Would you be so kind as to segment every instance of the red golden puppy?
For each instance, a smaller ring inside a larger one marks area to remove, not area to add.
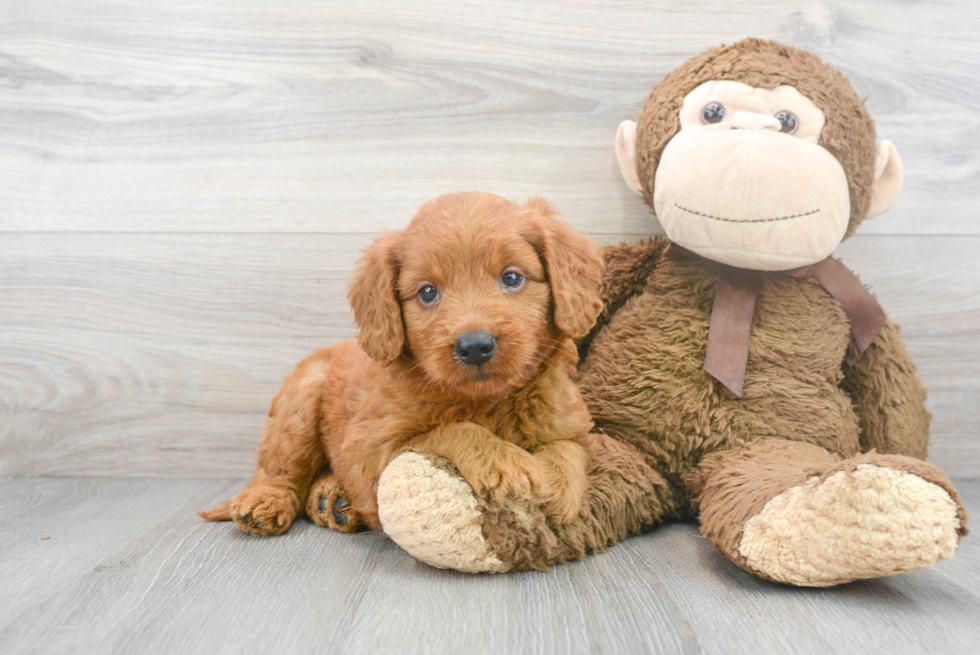
[[[234,499],[200,515],[209,520],[234,520],[240,529],[251,534],[283,534],[303,509],[317,524],[349,532],[361,524],[378,529],[377,483],[387,464],[404,451],[422,451],[448,458],[477,493],[538,495],[552,521],[567,522],[577,515],[585,489],[592,420],[571,378],[578,358],[573,340],[586,335],[601,309],[599,290],[602,262],[589,241],[559,219],[547,201],[533,198],[523,207],[488,193],[447,194],[424,205],[406,229],[383,236],[366,249],[353,276],[349,296],[360,331],[356,339],[325,348],[301,362],[285,381],[268,414],[253,480]]]

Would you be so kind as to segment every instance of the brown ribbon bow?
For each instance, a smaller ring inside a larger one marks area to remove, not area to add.
[[[722,265],[712,308],[704,370],[741,399],[749,351],[752,321],[761,276],[761,272]],[[817,263],[779,273],[802,279],[812,277],[841,305],[849,321],[852,335],[860,352],[864,353],[883,327],[886,319],[884,312],[876,300],[851,271],[835,259],[829,257]],[[672,242],[663,253],[667,259],[700,258],[696,254]]]

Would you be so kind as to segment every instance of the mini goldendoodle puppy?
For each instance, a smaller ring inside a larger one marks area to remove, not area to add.
[[[234,520],[241,530],[256,535],[283,534],[303,509],[319,525],[350,532],[362,525],[378,529],[377,484],[384,468],[406,450],[430,453],[450,460],[475,491],[493,496],[537,493],[551,521],[561,524],[577,516],[585,490],[592,420],[572,379],[578,355],[573,340],[586,335],[601,310],[599,291],[602,261],[590,242],[557,217],[549,202],[535,198],[522,206],[486,193],[447,194],[423,205],[407,229],[385,235],[366,249],[353,276],[349,297],[360,331],[356,339],[324,348],[300,363],[271,403],[253,479],[234,499],[200,515],[209,520]]]

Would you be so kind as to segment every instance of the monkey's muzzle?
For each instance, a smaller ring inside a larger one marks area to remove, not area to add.
[[[740,268],[771,271],[786,270],[815,263],[829,256],[844,237],[850,214],[849,190],[845,172],[834,156],[823,147],[770,129],[736,129],[720,124],[682,130],[666,145],[657,169],[654,190],[654,209],[669,238],[682,246],[709,259]]]

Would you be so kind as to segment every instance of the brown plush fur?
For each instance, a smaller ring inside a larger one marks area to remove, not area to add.
[[[634,449],[600,433],[589,446],[590,464],[584,501],[575,520],[562,524],[551,524],[540,507],[524,498],[514,497],[502,502],[483,496],[482,532],[492,552],[512,570],[540,569],[579,558],[590,552],[601,552],[621,540],[655,526],[670,517],[676,517],[677,498],[668,484]]]
[[[737,398],[702,370],[710,314],[717,278],[717,265],[702,261],[661,259],[658,252],[653,257],[659,261],[640,293],[627,301],[594,340],[582,369],[581,385],[599,428],[645,453],[674,485],[682,486],[704,455],[765,438],[787,437],[814,444],[849,457],[861,451],[858,423],[850,398],[839,388],[842,381],[841,365],[850,342],[849,327],[841,307],[812,279],[801,280],[777,273],[763,274],[757,304],[743,398]],[[662,250],[667,240],[655,239]],[[643,386],[628,381],[643,379]]]
[[[849,326],[840,306],[813,279],[798,279],[778,273],[764,273],[755,311],[745,388],[740,400],[702,370],[711,306],[717,278],[717,265],[701,259],[676,260],[660,257],[668,241],[656,238],[638,243],[607,248],[608,271],[619,279],[604,282],[605,303],[619,311],[604,313],[591,338],[581,370],[581,390],[599,429],[636,449],[674,488],[680,511],[700,517],[703,532],[738,565],[747,565],[737,551],[744,524],[776,495],[815,476],[824,476],[865,463],[911,472],[945,489],[959,506],[960,535],[966,534],[966,514],[955,490],[941,471],[919,460],[927,455],[929,414],[924,405],[925,393],[899,335],[898,327],[889,321],[866,353],[860,354],[849,333]]]
[[[553,524],[567,523],[577,515],[583,499],[592,421],[571,378],[577,357],[573,341],[587,333],[602,306],[598,295],[602,261],[589,242],[560,220],[547,202],[534,198],[523,208],[491,194],[466,193],[443,196],[423,206],[407,229],[384,236],[366,250],[352,281],[350,299],[360,330],[357,342],[344,342],[319,351],[299,364],[273,401],[258,454],[258,466],[252,482],[230,502],[202,514],[205,519],[233,519],[243,531],[254,534],[281,534],[304,507],[317,523],[350,531],[359,523],[379,528],[376,492],[379,475],[393,458],[410,449],[448,458],[475,491],[503,502],[508,496],[533,497]],[[498,354],[478,368],[456,360],[453,347],[457,336],[476,329],[489,331],[497,339]],[[499,277],[515,268],[527,278],[520,290],[503,290]],[[440,299],[429,306],[421,302],[417,292],[428,284],[439,289]],[[342,489],[348,505],[335,506]]]
[[[920,460],[927,450],[929,414],[924,406],[925,393],[893,323],[889,322],[864,356],[857,353],[842,309],[816,281],[774,273],[763,274],[754,324],[744,396],[740,401],[701,369],[716,278],[716,265],[701,260],[662,259],[666,239],[654,238],[605,248],[606,274],[602,289],[605,309],[585,344],[579,385],[601,433],[590,448],[589,487],[578,519],[550,531],[542,513],[531,503],[512,498],[505,503],[483,498],[484,535],[498,557],[516,569],[541,568],[593,553],[671,518],[698,516],[705,534],[735,563],[746,565],[737,550],[744,524],[776,495],[817,475],[822,478],[867,462],[913,473],[945,489],[959,506],[960,534],[966,534],[966,516],[961,500],[944,473]]]
[[[813,54],[771,41],[750,38],[731,45],[711,49],[690,59],[665,77],[653,90],[645,103],[637,124],[636,165],[646,202],[652,207],[656,171],[663,149],[680,128],[679,112],[685,96],[703,83],[714,80],[737,81],[758,88],[771,89],[781,85],[793,86],[823,111],[826,119],[819,143],[833,154],[843,167],[849,182],[851,216],[846,235],[851,235],[867,214],[870,203],[870,191],[875,169],[875,130],[873,121],[845,76]]]

